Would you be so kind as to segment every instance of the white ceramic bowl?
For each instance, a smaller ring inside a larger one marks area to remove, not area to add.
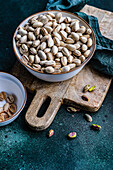
[[[27,98],[27,93],[25,88],[19,80],[15,77],[7,73],[1,72],[0,73],[0,92],[3,91],[7,93],[8,94],[13,94],[15,97],[15,103],[17,107],[17,110],[15,114],[14,112],[14,115],[10,117],[6,120],[2,122],[0,122],[0,126],[3,126],[8,124],[15,120],[19,115],[20,113],[23,109],[25,105]],[[5,101],[1,101],[3,102],[0,102],[0,107],[4,107],[3,106],[5,103]]]
[[[16,46],[15,36],[16,36],[19,26],[24,26],[28,21],[28,20],[34,16],[44,14],[45,14],[49,11],[43,11],[38,13],[37,13],[29,17],[22,22],[17,28],[14,34],[13,39],[13,48],[18,60],[20,61],[20,63],[24,65],[29,72],[38,78],[49,82],[57,82],[66,80],[71,78],[79,72],[87,63],[92,57],[94,53],[96,46],[96,39],[94,33],[92,29],[87,22],[80,17],[72,13],[64,11],[60,11],[61,12],[63,16],[67,16],[72,18],[73,19],[78,19],[80,21],[80,25],[84,25],[86,28],[90,28],[92,30],[92,34],[91,37],[93,41],[93,44],[91,48],[90,47],[91,52],[89,56],[81,65],[81,66],[75,68],[70,70],[69,72],[61,73],[54,73],[52,74],[42,73],[39,71],[37,71],[21,61],[21,57],[22,57],[19,52],[18,48]],[[59,11],[55,10],[52,10],[49,12],[53,12],[55,14],[59,12]]]

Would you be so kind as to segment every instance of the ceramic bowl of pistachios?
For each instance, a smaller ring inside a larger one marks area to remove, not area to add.
[[[7,73],[1,72],[0,73],[0,126],[3,126],[8,124],[15,120],[19,115],[20,113],[23,109],[25,105],[27,97],[27,94],[25,89],[21,82],[15,77]]]
[[[73,77],[75,75],[83,68],[92,57],[95,51],[96,45],[96,39],[94,33],[92,29],[87,22],[78,16],[70,12],[53,10],[51,11],[45,11],[37,13],[29,17],[22,22],[17,28],[14,34],[13,39],[13,45],[14,51],[18,59],[23,66],[25,66],[28,71],[38,78],[46,81],[53,82],[57,82],[66,80]]]

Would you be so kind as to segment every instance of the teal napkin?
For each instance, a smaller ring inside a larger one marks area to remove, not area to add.
[[[98,21],[96,17],[87,15],[85,13],[77,12],[78,11],[83,8],[83,6],[90,0],[56,0],[58,1],[53,0],[49,0],[46,7],[46,10],[65,10],[75,13],[81,17],[85,20],[87,21],[94,31],[96,38],[96,50],[94,55],[90,62],[95,69],[103,73],[113,76],[113,41],[104,37],[101,33],[99,27]]]

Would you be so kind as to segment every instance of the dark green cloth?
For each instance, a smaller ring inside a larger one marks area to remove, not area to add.
[[[96,17],[87,15],[85,13],[77,12],[78,11],[86,4],[84,3],[88,3],[88,1],[86,0],[56,0],[58,1],[53,0],[49,0],[48,4],[47,5],[46,9],[51,10],[55,9],[58,10],[66,10],[77,14],[81,17],[87,21],[94,31],[96,38],[96,51],[92,59],[91,58],[91,63],[94,68],[103,73],[113,76],[113,41],[108,39],[103,36],[102,35],[100,32],[98,21]]]

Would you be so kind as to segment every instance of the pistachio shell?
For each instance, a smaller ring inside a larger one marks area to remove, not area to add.
[[[90,50],[88,50],[84,52],[84,56],[87,58],[90,54]]]
[[[81,64],[81,60],[79,59],[74,59],[73,62],[78,66],[82,65]]]
[[[36,40],[32,42],[32,46],[35,47],[39,46],[40,42],[40,40]]]
[[[87,38],[83,36],[79,38],[81,39],[80,40],[84,43],[88,42],[87,41]]]
[[[82,62],[86,61],[85,60],[85,59],[84,55],[80,55],[82,56],[79,56],[79,58],[81,61]]]
[[[61,60],[62,65],[65,66],[67,65],[67,58],[66,57],[62,57]]]
[[[53,36],[59,38],[57,39],[62,40],[62,38],[60,34],[56,32],[53,32]]]
[[[9,108],[9,110],[11,113],[15,113],[17,109],[17,108],[15,104],[11,104]]]
[[[72,69],[76,67],[76,64],[74,63],[70,64],[67,65],[71,68],[69,69]]]
[[[76,31],[83,34],[84,32],[85,34],[86,28],[85,26],[84,26],[82,26]]]
[[[76,50],[72,53],[77,56],[81,56],[81,52],[78,50]]]
[[[45,53],[41,50],[40,51],[39,49],[38,54],[41,60],[46,60],[47,57]]]
[[[53,54],[50,52],[46,54],[48,55],[47,56],[48,60],[53,60],[54,58]]]
[[[67,72],[71,69],[70,68],[69,66],[65,66],[61,68],[61,72]]]
[[[73,44],[74,42],[75,41],[71,38],[66,38],[65,41],[66,43]]]
[[[59,32],[61,28],[61,25],[57,25],[57,26],[54,30],[54,32]]]
[[[2,101],[6,99],[6,93],[5,92],[1,92],[0,95],[0,101]]]
[[[26,42],[27,40],[27,35],[25,35],[19,39],[19,41],[21,44]]]
[[[64,56],[63,55],[62,52],[58,52],[56,55],[56,57],[60,58]]]
[[[18,31],[18,33],[22,36],[27,35],[27,31],[25,30],[21,27],[20,27]]]
[[[37,71],[41,70],[41,66],[38,64],[33,64],[32,67]]]
[[[37,54],[37,52],[35,48],[30,48],[31,55],[32,54]]]
[[[34,63],[36,64],[40,63],[40,59],[38,55],[35,55],[34,58]]]
[[[6,99],[7,102],[11,104],[12,102],[13,104],[15,99],[13,95],[8,95]]]
[[[69,45],[66,45],[66,48],[71,51],[75,51],[76,49],[77,48],[73,45],[71,44],[67,44]]]
[[[54,45],[54,41],[53,40],[50,36],[47,41],[48,45],[48,47],[52,47]]]
[[[90,37],[87,42],[87,47],[91,47],[92,45],[92,39]]]
[[[55,44],[52,48],[51,53],[52,51],[53,55],[56,55],[58,51],[57,45],[56,47]]]
[[[56,37],[53,38],[54,43],[56,46],[60,46],[60,40]]]
[[[84,53],[88,48],[86,44],[83,44],[81,48]]]
[[[45,68],[45,72],[48,73],[54,73],[54,68],[50,66],[49,66]]]
[[[42,42],[41,46],[40,44],[40,49],[43,50],[46,48],[46,42]]]
[[[44,26],[43,25],[43,23],[38,21],[37,21],[33,23],[33,27],[35,28]]]
[[[89,27],[86,31],[87,34],[91,34],[92,32],[92,31]]]
[[[35,59],[34,55],[29,55],[29,61],[30,63],[34,63],[34,59]]]
[[[65,56],[69,56],[70,55],[68,49],[64,47],[63,46],[62,52]]]
[[[44,26],[44,27],[48,32],[50,35],[51,33],[53,30],[54,29],[49,26]]]
[[[65,39],[67,38],[67,33],[63,30],[61,30],[60,33],[62,38]]]
[[[3,110],[6,112],[7,112],[10,106],[10,105],[11,104],[7,103],[3,106]]]
[[[36,38],[33,32],[29,32],[28,35],[28,39],[32,41],[34,41]]]
[[[71,54],[68,58],[68,63],[72,63],[73,59],[73,56]]]
[[[77,33],[73,32],[71,34],[73,40],[78,41],[79,39],[79,35]]]
[[[45,54],[46,53],[48,53],[52,50],[49,48],[48,48],[44,49]]]

